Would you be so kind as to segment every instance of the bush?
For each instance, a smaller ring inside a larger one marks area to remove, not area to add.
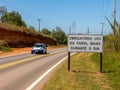
[[[0,41],[0,51],[7,52],[11,51],[11,50],[7,44],[7,43],[1,40]]]
[[[5,42],[2,40],[0,40],[0,47],[7,46],[6,42]]]

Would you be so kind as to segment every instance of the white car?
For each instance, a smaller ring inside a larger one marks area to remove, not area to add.
[[[37,43],[35,44],[34,44],[33,48],[32,46],[31,54],[35,54],[33,53],[38,54],[46,54],[47,52],[47,46],[45,44],[41,43]]]

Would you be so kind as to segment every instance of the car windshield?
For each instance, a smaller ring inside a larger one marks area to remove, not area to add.
[[[33,46],[35,47],[45,47],[41,44],[37,44],[35,45]]]

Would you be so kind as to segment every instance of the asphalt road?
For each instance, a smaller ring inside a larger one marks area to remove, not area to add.
[[[46,73],[47,72],[56,65],[56,63],[60,62],[60,60],[61,60],[67,56],[67,49],[63,48],[59,49],[55,49],[49,50],[47,54],[39,55],[33,55],[29,53],[26,53],[18,55],[13,56],[5,57],[0,58],[0,90],[32,90],[40,90],[40,85],[42,85],[43,81],[42,80]],[[37,87],[38,85],[39,87]]]

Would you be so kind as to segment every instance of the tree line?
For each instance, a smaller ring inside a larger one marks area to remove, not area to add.
[[[67,44],[67,36],[63,30],[59,27],[57,27],[51,31],[49,29],[45,28],[43,28],[41,32],[47,35],[49,35],[59,44]]]

